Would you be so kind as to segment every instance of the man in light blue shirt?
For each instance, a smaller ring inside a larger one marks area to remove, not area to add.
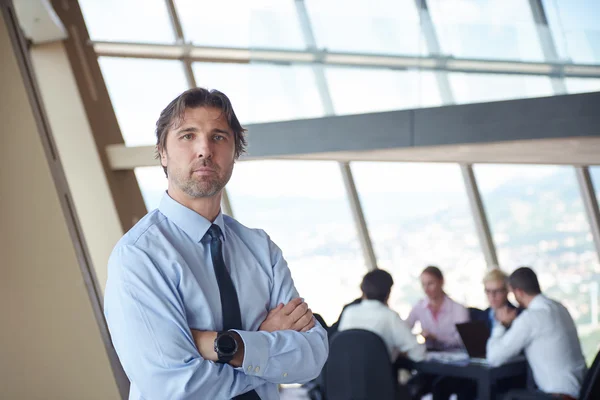
[[[319,375],[328,354],[327,333],[315,320],[307,304],[300,299],[281,251],[262,230],[248,228],[220,212],[221,192],[231,177],[234,162],[245,149],[244,130],[239,123],[227,97],[220,92],[197,88],[186,91],[167,106],[157,122],[157,152],[168,179],[168,188],[158,209],[152,211],[136,224],[117,244],[110,258],[105,298],[105,315],[116,351],[131,382],[130,399],[279,399],[277,384],[309,381]]]

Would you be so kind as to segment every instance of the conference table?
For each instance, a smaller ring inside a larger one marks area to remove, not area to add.
[[[433,374],[442,376],[472,379],[477,385],[477,400],[495,400],[495,385],[500,379],[527,375],[527,363],[524,356],[520,356],[503,365],[495,367],[493,367],[479,361],[472,361],[468,358],[459,360],[455,359],[449,359],[430,357],[425,361],[413,363],[413,368],[422,373]]]

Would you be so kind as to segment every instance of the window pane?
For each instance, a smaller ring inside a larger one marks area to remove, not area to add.
[[[543,61],[543,56],[528,0],[429,0],[428,4],[438,35],[443,52],[456,57],[488,59],[504,59],[538,61]]]
[[[282,250],[291,270],[296,287],[315,313],[320,313],[329,324],[336,321],[344,305],[360,296],[359,285],[366,269],[337,162],[287,161],[245,161],[237,164],[228,188],[234,214],[237,219],[246,226],[264,229]]]
[[[161,112],[174,98],[187,89],[187,84],[181,63],[177,61],[100,57],[99,62],[126,145],[130,146],[156,144],[155,125]]]
[[[589,168],[596,195],[598,201],[600,201],[600,166],[594,166]]]
[[[600,268],[579,190],[574,169],[570,167],[540,166],[476,165],[475,170],[498,252],[500,265],[508,272],[522,265],[532,266],[538,275],[542,289],[549,297],[559,300],[568,308],[577,325],[586,356],[595,355],[600,338],[600,327],[598,323],[598,285],[600,281]]]
[[[163,167],[158,166],[154,167],[139,167],[134,169],[135,174],[147,209],[149,211],[153,210],[159,207],[160,202],[164,192],[167,190],[168,183],[162,168]]]
[[[542,0],[557,50],[562,59],[570,60],[576,63],[585,63],[596,64],[600,63],[600,27],[597,22],[600,15],[600,3],[596,0]]]
[[[90,37],[94,40],[154,43],[171,43],[175,40],[165,0],[107,0],[103,1],[93,0],[80,0],[79,2]]]
[[[439,266],[445,274],[446,292],[457,301],[469,306],[486,307],[482,281],[486,268],[470,211],[461,172],[458,165],[452,164],[353,162],[351,166],[377,257],[379,267],[388,270],[393,274],[395,283],[389,305],[406,318],[412,306],[424,295],[419,284],[419,275],[426,266],[431,264]]]
[[[176,0],[179,16],[181,20],[186,39],[200,45],[233,47],[286,48],[300,49],[305,47],[294,5],[291,0],[222,0],[218,1],[198,0]]]
[[[197,85],[222,90],[231,100],[237,115],[242,123],[254,123],[297,119],[323,116],[323,110],[312,69],[307,66],[284,66],[269,64],[233,64],[211,63],[195,63],[193,67]]]
[[[600,79],[586,78],[566,78],[565,80],[568,92],[572,94],[574,93],[578,93],[593,92],[600,91]]]
[[[318,47],[337,52],[360,52],[386,54],[427,54],[427,48],[420,32],[419,19],[414,0],[380,0],[373,2],[369,2],[358,0],[305,0],[308,12],[311,19]]]
[[[449,76],[450,83],[457,103],[470,103],[494,101],[549,96],[553,96],[553,91],[549,77],[535,76],[511,75],[459,73],[450,73]]]
[[[434,73],[426,71],[400,71],[384,69],[352,68],[340,67],[327,67],[326,76],[336,114],[342,115],[415,108],[443,105]]]

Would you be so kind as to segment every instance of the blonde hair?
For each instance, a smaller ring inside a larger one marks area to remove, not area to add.
[[[483,283],[500,281],[505,285],[507,284],[508,276],[503,271],[498,268],[494,268],[494,269],[489,270],[485,275],[483,279]]]

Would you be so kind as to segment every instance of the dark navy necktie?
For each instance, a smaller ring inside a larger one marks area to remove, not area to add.
[[[207,233],[211,239],[210,248],[214,271],[218,285],[220,294],[223,322],[223,331],[234,329],[242,329],[241,315],[237,293],[224,261],[223,256],[221,237],[221,230],[218,225],[212,224]],[[260,398],[254,390],[235,397],[236,400],[260,400]]]

